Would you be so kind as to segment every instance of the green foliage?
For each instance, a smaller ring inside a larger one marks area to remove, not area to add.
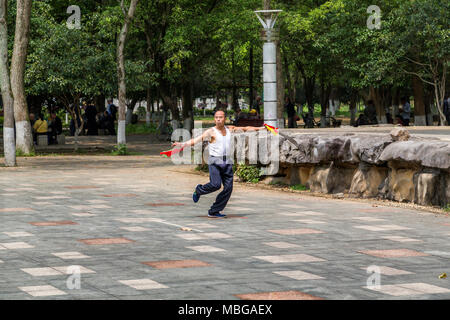
[[[305,186],[301,184],[296,184],[298,185],[294,185],[290,187],[290,189],[295,190],[301,191],[305,191],[309,189]]]
[[[245,182],[258,183],[260,180],[260,170],[257,166],[241,164],[238,164],[236,167],[235,173],[241,180]]]
[[[450,212],[450,204],[448,204],[442,208],[445,212]]]
[[[119,144],[115,146],[111,152],[112,155],[118,155],[120,156],[125,155],[129,155],[131,154],[127,151],[127,147],[126,144]]]
[[[137,135],[142,134],[152,134],[157,133],[157,127],[155,124],[151,123],[149,127],[146,123],[137,123],[135,124],[128,124],[126,127],[126,134],[133,134]]]
[[[35,157],[36,155],[35,150],[32,151],[28,154],[24,153],[22,150],[16,149],[16,157]]]

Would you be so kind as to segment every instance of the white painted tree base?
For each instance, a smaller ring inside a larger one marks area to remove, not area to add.
[[[3,131],[4,147],[4,151],[5,165],[9,167],[17,165],[16,164],[16,154],[15,137],[14,128],[5,128],[4,126]]]
[[[126,144],[126,121],[124,120],[119,120],[118,123],[118,128],[117,139],[118,144]]]
[[[149,126],[150,126],[151,122],[150,123],[151,117],[151,113],[147,111],[146,114],[146,125]]]
[[[426,116],[425,115],[417,116],[419,115],[415,116],[414,117],[414,125],[417,126],[426,126],[427,124],[426,120]]]
[[[16,150],[20,150],[21,151],[25,154],[29,154],[32,152],[33,148],[33,141],[30,122],[28,121],[20,121],[15,123],[16,125]]]

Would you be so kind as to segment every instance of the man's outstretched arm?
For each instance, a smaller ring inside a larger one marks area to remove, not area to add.
[[[209,140],[209,139],[211,136],[211,129],[207,129],[202,135],[195,138],[189,140],[185,142],[176,142],[172,144],[172,147],[176,147],[174,146],[185,148],[183,147],[192,146],[202,141]]]

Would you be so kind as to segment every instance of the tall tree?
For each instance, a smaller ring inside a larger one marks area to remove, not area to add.
[[[0,0],[0,80],[3,104],[4,106],[4,123],[3,130],[5,166],[16,166],[15,144],[14,121],[14,113],[13,98],[12,94],[9,74],[8,51],[8,42],[7,19],[7,0]]]
[[[124,22],[118,38],[117,45],[117,63],[118,85],[119,110],[118,125],[117,144],[126,144],[125,128],[126,124],[126,84],[125,61],[124,50],[128,32],[133,18],[136,10],[137,5],[139,0],[132,0],[127,11],[124,0],[120,0],[120,6],[122,10],[124,17]]]
[[[33,142],[27,102],[24,83],[25,69],[29,39],[30,23],[32,0],[17,0],[17,8],[15,34],[13,53],[11,64],[11,85],[14,101],[14,113],[16,128],[16,149],[26,154],[32,153],[33,147]]]

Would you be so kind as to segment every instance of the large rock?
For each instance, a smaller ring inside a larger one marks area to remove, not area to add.
[[[380,156],[386,146],[393,142],[389,135],[370,135],[357,136],[353,134],[339,136],[333,136],[325,135],[321,136],[303,135],[295,135],[287,139],[282,137],[280,141],[280,162],[290,164],[310,164],[329,163],[333,162],[340,163],[357,163],[361,161],[376,164],[381,164]]]
[[[342,193],[346,192],[350,189],[352,178],[357,168],[350,166],[338,167],[335,165],[330,166],[321,166],[313,168],[309,179],[307,184],[311,191],[315,192],[326,193]]]
[[[387,194],[387,198],[393,200],[401,202],[413,202],[415,199],[415,194],[414,175],[418,172],[418,168],[412,167],[402,167],[395,163],[389,163],[390,168],[387,181],[387,186],[388,190]]]
[[[382,153],[380,157],[380,161],[400,161],[418,164],[425,167],[449,170],[450,168],[450,145],[448,142],[444,142],[433,140],[428,140],[424,141],[409,141],[395,142],[387,146]]]
[[[441,181],[440,172],[437,170],[431,170],[429,169],[422,172],[417,173],[414,177],[415,191],[415,198],[414,202],[421,205],[439,205],[441,196]]]
[[[349,193],[354,194],[360,197],[375,197],[378,195],[380,186],[381,186],[387,177],[388,173],[388,168],[384,167],[372,166],[362,162],[359,166],[356,172],[353,177]]]
[[[402,128],[394,128],[390,133],[391,136],[394,141],[407,141],[410,139],[410,135],[408,131],[406,129]]]

